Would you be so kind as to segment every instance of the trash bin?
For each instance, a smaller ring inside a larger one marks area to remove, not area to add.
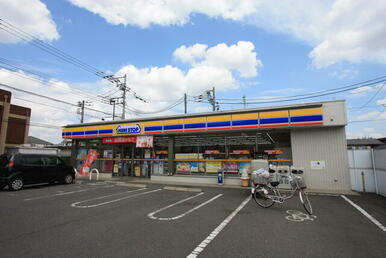
[[[224,183],[224,172],[221,170],[219,170],[217,174],[217,181],[218,185],[223,185]]]

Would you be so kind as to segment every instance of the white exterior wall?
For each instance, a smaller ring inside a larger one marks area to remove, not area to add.
[[[308,187],[312,189],[335,190],[351,190],[348,164],[347,145],[344,125],[334,127],[311,128],[295,129],[291,129],[291,138],[293,165],[299,167],[304,167],[305,171],[304,176]],[[311,161],[325,161],[325,169],[311,169]]]

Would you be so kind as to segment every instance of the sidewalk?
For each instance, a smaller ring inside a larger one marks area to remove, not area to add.
[[[103,178],[98,181],[114,181],[128,183],[152,184],[171,185],[177,186],[192,187],[203,187],[222,188],[226,188],[246,190],[250,190],[250,187],[246,187],[230,185],[205,184],[187,183],[172,182],[158,181],[152,180],[148,178],[135,178],[124,176],[126,177],[121,177]],[[333,190],[311,189],[307,188],[307,192],[311,194],[324,195],[354,195],[359,196],[360,194],[356,192],[349,190]],[[82,176],[77,176],[76,179],[77,181],[96,182],[95,178],[90,181],[88,177]]]

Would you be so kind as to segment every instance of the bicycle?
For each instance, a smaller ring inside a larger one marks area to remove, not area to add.
[[[292,188],[290,195],[283,195],[277,187],[281,183],[278,181],[272,181],[268,178],[264,178],[257,176],[253,183],[256,185],[253,191],[253,196],[256,203],[260,206],[264,208],[268,208],[277,203],[281,203],[294,197],[298,192],[300,201],[308,214],[312,215],[313,212],[311,204],[305,191],[304,190],[306,187],[303,178],[298,175],[304,172],[300,170],[294,170],[291,172],[297,176],[292,176],[291,174],[284,176],[289,179],[290,184]],[[269,172],[271,175],[275,173],[275,171],[270,169]]]

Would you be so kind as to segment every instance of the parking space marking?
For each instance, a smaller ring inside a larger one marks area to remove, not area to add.
[[[289,214],[289,215],[285,217],[287,220],[295,222],[303,222],[307,220],[309,221],[313,221],[318,217],[315,215],[310,215],[297,210],[287,210],[286,213]]]
[[[384,226],[377,220],[368,213],[363,209],[359,206],[346,197],[347,196],[341,195],[341,197],[354,207],[359,211],[372,222],[377,226],[383,231],[386,232],[386,227]]]
[[[142,188],[140,189],[133,190],[129,191],[126,191],[121,193],[103,196],[82,201],[73,203],[70,205],[71,207],[80,208],[91,208],[108,204],[116,202],[134,197],[152,193],[155,192],[161,191],[163,189],[158,189],[140,193],[127,196],[109,201],[104,202],[91,205],[81,206],[79,206],[79,204],[90,201],[97,200],[120,194],[137,192],[143,190],[147,189],[146,188]]]
[[[228,217],[217,227],[210,233],[208,237],[199,244],[187,257],[188,258],[194,258],[198,256],[206,247],[227,225],[244,207],[251,199],[251,196],[248,196]]]
[[[192,212],[198,209],[215,200],[223,195],[224,194],[219,194],[216,196],[187,211],[177,216],[169,218],[165,217],[155,217],[154,215],[158,213],[168,209],[179,204],[180,204],[204,194],[203,192],[202,192],[195,195],[179,201],[177,202],[157,210],[148,214],[148,216],[150,219],[159,220],[175,220],[179,219]]]
[[[141,188],[145,188],[148,186],[144,184],[139,184],[127,183],[123,182],[119,182],[115,184],[118,186],[122,186],[133,187]]]
[[[62,192],[54,194],[47,195],[34,197],[30,198],[24,199],[24,201],[28,201],[42,199],[55,197],[67,195],[82,192],[84,192],[97,189],[105,188],[109,188],[114,187],[113,185],[109,185],[107,186],[97,187],[86,189],[77,190],[73,191],[66,192]]]

